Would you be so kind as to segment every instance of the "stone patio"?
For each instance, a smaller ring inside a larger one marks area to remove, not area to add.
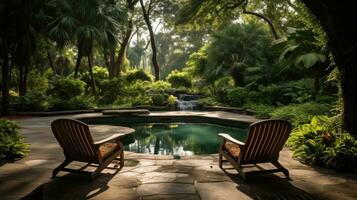
[[[111,164],[108,169],[104,170],[102,175],[93,181],[89,181],[77,176],[62,172],[57,178],[51,179],[51,170],[64,160],[61,149],[57,143],[50,129],[50,122],[58,117],[37,117],[17,120],[22,127],[21,132],[26,137],[26,142],[30,143],[30,154],[21,160],[0,166],[0,199],[19,199],[27,195],[35,199],[121,199],[126,200],[135,199],[159,199],[192,200],[201,199],[205,200],[230,199],[305,199],[309,200],[316,199],[337,199],[342,200],[357,199],[357,174],[340,173],[330,170],[307,166],[291,158],[291,150],[285,149],[281,152],[280,161],[290,172],[292,180],[287,180],[282,174],[268,175],[253,177],[247,182],[242,181],[229,164],[225,165],[226,171],[221,170],[218,166],[218,155],[207,155],[187,157],[182,157],[179,161],[169,156],[148,155],[125,152],[125,167],[118,171],[115,167],[116,163]],[[155,112],[150,115],[168,115],[172,116],[179,115],[195,115],[233,119],[249,122],[256,121],[253,117],[225,112]],[[82,114],[80,115],[60,116],[60,118],[68,117],[72,118],[100,116],[102,114]],[[81,167],[82,163],[73,163],[72,167]]]

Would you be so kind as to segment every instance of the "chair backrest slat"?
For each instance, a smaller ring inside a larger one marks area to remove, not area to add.
[[[76,120],[66,119],[58,119],[53,121],[51,125],[52,130],[56,138],[60,144],[63,149],[66,156],[68,158],[76,160],[88,162],[93,161],[97,161],[97,157],[94,148],[94,142],[92,137],[90,133],[88,125],[85,124]]]
[[[285,143],[289,136],[292,127],[290,123],[284,120],[266,120],[255,123],[250,126],[248,136],[246,142],[246,147],[244,152],[242,152],[241,163],[252,163],[267,162],[278,159],[279,153],[282,149]]]

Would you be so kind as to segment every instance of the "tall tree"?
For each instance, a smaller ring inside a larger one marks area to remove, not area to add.
[[[143,0],[140,0],[140,4],[142,9],[143,16],[149,32],[150,38],[150,42],[152,50],[152,62],[154,70],[155,76],[155,81],[158,81],[160,78],[160,70],[157,59],[157,49],[155,41],[155,37],[152,25],[150,20],[150,16],[152,11],[154,2],[156,0],[148,0],[145,6]]]
[[[2,104],[1,115],[4,116],[8,114],[9,96],[9,92],[10,72],[12,67],[18,67],[19,75],[19,91],[20,95],[24,95],[26,92],[27,76],[32,55],[33,55],[35,46],[35,33],[36,29],[34,16],[38,11],[38,5],[42,5],[43,1],[39,1],[35,2],[22,0],[15,0],[11,1],[0,1],[0,57],[2,65]]]
[[[357,15],[355,11],[354,1],[347,1],[341,2],[330,0],[301,0],[317,18],[326,32],[329,40],[329,48],[331,49],[334,59],[341,74],[341,84],[343,100],[343,123],[345,130],[346,130],[357,137],[357,125],[356,121],[357,117],[357,97],[356,93],[357,83],[357,57],[356,59],[357,51],[357,29],[351,27],[357,27]]]
[[[78,75],[80,64],[83,57],[88,57],[88,71],[91,77],[90,84],[92,88],[93,95],[97,97],[94,78],[92,69],[93,67],[93,50],[95,43],[102,44],[109,38],[117,38],[117,32],[119,29],[119,23],[109,15],[107,15],[109,6],[108,6],[107,2],[100,2],[96,0],[81,0],[77,1],[57,0],[54,5],[57,9],[57,15],[51,25],[50,35],[55,39],[61,48],[68,43],[73,42],[74,37],[78,51],[75,72],[75,77],[79,76]]]
[[[129,16],[127,21],[126,30],[123,35],[123,37],[120,44],[120,47],[117,59],[115,65],[109,72],[109,77],[112,78],[114,77],[112,76],[120,76],[122,69],[124,60],[126,56],[127,48],[128,44],[129,46],[129,41],[133,32],[133,27],[134,27],[133,23],[133,19],[135,8],[135,6],[139,0],[126,0],[126,4],[128,12],[129,12]]]

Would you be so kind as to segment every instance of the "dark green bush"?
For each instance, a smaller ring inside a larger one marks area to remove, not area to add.
[[[284,93],[284,90],[282,86],[279,86],[275,84],[273,84],[266,86],[261,86],[263,85],[258,86],[257,90],[253,91],[248,88],[246,88],[250,91],[249,94],[250,101],[257,104],[262,104],[273,105],[275,106],[281,104],[288,104],[291,102],[291,98],[287,97]]]
[[[289,104],[291,105],[283,106],[279,107],[272,112],[271,115],[272,118],[283,119],[290,121],[293,125],[297,125],[307,123],[311,120],[312,116],[317,115],[327,115],[330,113],[331,105],[327,104],[322,104],[314,102],[306,102],[308,103],[298,104]]]
[[[329,128],[331,119],[325,116],[312,117],[311,123],[300,125],[294,129],[288,141],[288,146],[292,147],[294,158],[300,159],[302,161],[310,164],[323,166],[340,170],[351,171],[357,168],[357,140],[347,133],[335,132]]]
[[[275,107],[273,106],[262,104],[250,104],[252,103],[244,105],[245,110],[246,109],[250,109],[254,111],[254,114],[257,118],[262,119],[266,119],[271,117],[270,113],[274,111]]]
[[[27,94],[23,96],[19,96],[11,97],[10,104],[11,109],[17,111],[46,111],[48,107],[47,102],[47,98],[43,93],[37,92],[28,92]]]
[[[313,92],[314,94],[313,87],[313,79],[307,78],[303,79],[301,79],[297,81],[292,81],[282,84],[282,85],[284,92],[284,96],[290,98],[292,103],[304,103],[313,100]]]
[[[152,95],[152,102],[154,106],[161,106],[165,105],[167,97],[168,96],[166,96],[162,94],[154,94],[156,95]]]
[[[126,79],[128,82],[132,82],[137,80],[146,81],[152,81],[152,79],[150,75],[143,70],[141,69],[137,70],[135,70],[128,73],[126,77]]]
[[[224,103],[228,103],[229,99],[228,98],[228,94],[230,91],[234,89],[234,82],[232,78],[227,76],[225,77],[223,77],[217,80],[211,85],[209,87],[210,92],[214,97],[214,98],[218,100],[218,102]]]
[[[229,105],[237,107],[241,107],[247,102],[249,98],[249,94],[247,90],[245,88],[241,87],[236,87],[228,92],[228,97],[227,95]]]
[[[122,78],[114,78],[114,79],[102,81],[100,85],[98,85],[99,91],[99,96],[98,104],[102,105],[106,105],[111,104],[116,100],[118,96],[123,95],[124,91],[124,88],[126,84],[126,80]]]
[[[76,110],[87,109],[93,107],[92,104],[93,100],[94,101],[92,97],[82,96],[78,96],[68,100],[64,100],[56,98],[52,99],[49,102],[49,110],[53,111],[72,110]]]
[[[28,148],[28,144],[24,143],[23,138],[23,137],[19,135],[18,130],[20,128],[15,122],[5,119],[0,119],[0,160],[8,160],[17,158],[25,156],[28,151],[27,146]]]
[[[96,85],[100,85],[101,81],[106,80],[109,78],[109,73],[107,68],[105,67],[98,66],[94,66],[92,70]],[[88,87],[90,84],[91,78],[89,73],[90,72],[86,71],[85,72],[81,74],[81,80],[83,80],[87,85]]]
[[[214,106],[219,105],[219,101],[218,103],[217,100],[211,97],[205,97],[207,98],[202,98],[197,101],[198,104],[202,106]]]
[[[192,83],[190,78],[188,74],[184,72],[181,72],[177,70],[174,70],[167,76],[166,80],[175,88],[179,88],[181,87],[188,88],[192,87]]]
[[[83,94],[86,83],[78,79],[73,78],[69,77],[58,77],[56,78],[50,82],[50,88],[48,91],[49,94],[54,97],[60,99],[67,100],[72,98]]]

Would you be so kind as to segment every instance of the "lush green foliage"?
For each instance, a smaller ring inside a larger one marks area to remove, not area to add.
[[[15,96],[11,98],[11,102],[10,106],[12,110],[19,111],[44,111],[48,109],[48,99],[45,95],[45,94],[38,92],[28,92],[26,95],[22,96]]]
[[[27,150],[28,145],[23,141],[23,137],[19,135],[18,131],[20,127],[14,122],[6,119],[0,119],[0,160],[7,160],[22,157],[28,152],[28,148]]]
[[[58,98],[64,100],[70,99],[80,95],[83,94],[86,83],[80,80],[70,77],[55,77],[50,83],[50,87],[48,91],[48,93],[52,95],[53,97]]]
[[[279,107],[276,109],[270,114],[272,118],[283,119],[290,121],[292,124],[297,125],[309,122],[313,116],[318,115],[324,115],[329,114],[331,108],[328,104],[324,104],[313,102],[306,102],[308,103],[298,104],[292,104],[285,106]]]
[[[312,117],[311,123],[300,125],[293,131],[291,136],[288,141],[288,145],[294,150],[294,157],[302,160],[308,163],[332,168],[340,170],[354,170],[357,166],[357,140],[347,133],[334,132],[329,126],[331,119],[325,116]]]
[[[148,73],[141,69],[137,70],[133,70],[127,73],[126,78],[128,82],[132,82],[137,80],[146,81],[152,81],[152,75],[151,77]]]
[[[178,98],[172,95],[170,95],[167,100],[168,104],[171,105],[175,105],[175,103],[177,99]]]
[[[177,70],[173,70],[167,77],[166,79],[173,87],[178,88],[182,87],[187,88],[188,88],[192,87],[192,83],[189,74],[185,72],[181,72]]]
[[[93,100],[91,97],[83,96],[77,96],[70,99],[66,100],[54,98],[49,103],[49,109],[52,111],[73,110],[78,110],[92,108],[93,106]]]
[[[107,105],[111,104],[115,101],[118,96],[123,95],[124,91],[124,87],[127,83],[125,79],[123,78],[113,78],[115,79],[105,80],[104,80],[98,85],[100,98],[99,97],[98,104],[101,105]]]

